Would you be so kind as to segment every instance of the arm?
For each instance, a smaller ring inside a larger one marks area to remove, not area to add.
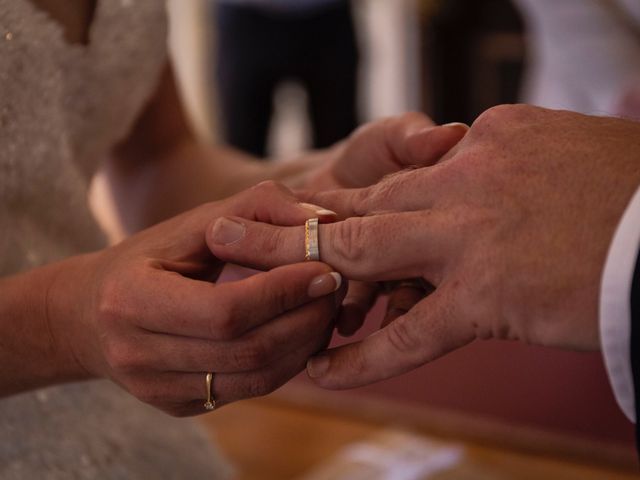
[[[228,147],[207,145],[197,141],[189,125],[182,106],[172,70],[168,66],[163,74],[156,92],[128,137],[117,146],[104,170],[116,204],[120,218],[127,232],[131,233],[206,202],[223,199],[267,179],[285,179],[308,169],[318,161],[314,159],[293,163],[277,163],[257,162],[255,158]]]
[[[82,256],[17,275],[0,279],[0,354],[0,396],[3,396],[51,384],[87,378],[91,376],[74,357],[74,350],[67,347],[64,334],[67,329],[59,319],[77,318],[79,314],[76,310],[77,302],[64,290],[57,288],[60,279],[68,274],[70,278],[75,278],[74,283],[82,284],[85,274],[83,266],[88,260],[89,256]]]

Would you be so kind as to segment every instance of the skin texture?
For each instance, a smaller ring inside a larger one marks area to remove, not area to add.
[[[2,374],[4,394],[59,381],[62,372],[70,379],[105,377],[112,379],[138,398],[173,415],[190,415],[204,412],[202,405],[204,372],[215,371],[214,393],[220,405],[236,400],[268,393],[302,370],[309,356],[325,347],[333,327],[333,319],[344,293],[336,276],[327,265],[316,262],[287,266],[241,280],[217,285],[215,281],[223,265],[207,248],[204,240],[207,223],[221,215],[235,214],[283,225],[295,225],[319,214],[312,206],[302,204],[287,190],[269,181],[227,200],[204,205],[134,236],[112,248],[0,280],[0,303],[3,314],[26,322],[40,319],[27,337],[19,331],[8,331],[3,343],[17,346],[23,355],[3,355]],[[42,300],[43,314],[18,319],[15,311],[7,310],[12,295],[24,293],[22,286],[47,278]],[[332,220],[332,214],[324,212],[321,220]],[[25,386],[24,378],[38,381]]]
[[[518,105],[494,107],[478,118],[462,141],[434,166],[395,174],[372,187],[319,193],[310,197],[315,203],[334,210],[347,220],[320,227],[321,259],[350,279],[369,281],[419,279],[419,288],[408,286],[393,300],[397,310],[388,314],[387,325],[362,341],[328,351],[308,362],[308,373],[318,384],[330,388],[347,388],[366,384],[406,372],[477,339],[499,338],[568,349],[594,350],[599,348],[597,312],[600,280],[610,240],[627,203],[640,182],[640,124]],[[243,236],[231,245],[216,240],[216,227],[208,235],[208,246],[219,258],[266,269],[300,261],[301,227],[280,227],[234,218],[245,227]]]

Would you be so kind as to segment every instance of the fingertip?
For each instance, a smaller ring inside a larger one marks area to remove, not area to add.
[[[407,140],[407,151],[409,155],[418,166],[428,166],[435,163],[461,140],[463,139],[469,129],[468,125],[457,122],[440,126],[424,128],[410,136]]]
[[[329,369],[330,364],[330,360],[329,355],[325,352],[322,353],[310,358],[307,362],[306,368],[308,376],[313,380],[316,381],[325,375]]]
[[[458,131],[464,133],[466,133],[470,128],[467,124],[460,122],[453,122],[441,125],[442,128],[445,128]]]
[[[332,222],[336,220],[338,215],[333,211],[310,203],[302,202],[298,204],[298,206],[309,212],[313,217],[311,218],[318,218],[320,222]]]
[[[311,298],[317,298],[325,296],[335,292],[342,286],[342,277],[339,273],[332,271],[333,272],[324,273],[313,278],[310,283],[308,289],[308,296]]]
[[[353,364],[354,358],[352,349],[345,347],[338,347],[340,348],[326,350],[308,359],[306,369],[308,377],[317,385],[325,389],[340,390],[361,386],[371,382],[363,381],[360,372]],[[366,378],[366,371],[364,375]]]

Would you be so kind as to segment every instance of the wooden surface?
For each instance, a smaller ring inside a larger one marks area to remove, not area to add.
[[[224,453],[237,469],[239,480],[295,479],[317,466],[328,462],[347,445],[368,440],[383,431],[407,431],[404,422],[389,422],[389,415],[380,415],[378,419],[372,418],[371,407],[363,408],[369,412],[360,416],[352,401],[345,397],[345,408],[318,408],[300,401],[300,394],[284,392],[274,397],[241,402],[202,417],[203,422]],[[627,452],[622,453],[620,464],[603,463],[597,458],[569,456],[564,452],[559,455],[541,453],[540,445],[534,440],[530,452],[522,442],[514,449],[504,447],[505,439],[499,438],[497,444],[490,439],[482,441],[478,434],[456,438],[435,434],[420,421],[412,430],[421,437],[462,446],[464,450],[462,462],[452,469],[429,477],[440,480],[459,479],[478,479],[527,480],[531,479],[604,480],[640,479],[637,467],[633,465]],[[394,406],[386,405],[386,411],[392,410]],[[443,432],[441,425],[434,430]],[[469,429],[475,428],[471,423]]]

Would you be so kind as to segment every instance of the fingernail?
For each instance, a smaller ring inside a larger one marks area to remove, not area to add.
[[[226,245],[232,244],[242,239],[245,235],[246,231],[246,227],[242,224],[226,218],[220,217],[214,224],[211,229],[210,236],[211,241],[215,244]]]
[[[461,122],[450,122],[452,123],[443,124],[442,127],[453,128],[463,128],[467,131],[470,127],[466,124]]]
[[[337,213],[333,211],[324,208],[313,204],[307,203],[298,203],[301,207],[311,211],[318,216],[337,216]]]
[[[314,278],[311,282],[308,289],[308,296],[311,298],[318,298],[329,294],[336,291],[340,288],[342,282],[342,278],[340,274],[336,272],[325,273]]]
[[[307,373],[310,378],[316,378],[320,377],[326,373],[329,367],[330,359],[326,354],[321,354],[311,358],[307,362]]]

